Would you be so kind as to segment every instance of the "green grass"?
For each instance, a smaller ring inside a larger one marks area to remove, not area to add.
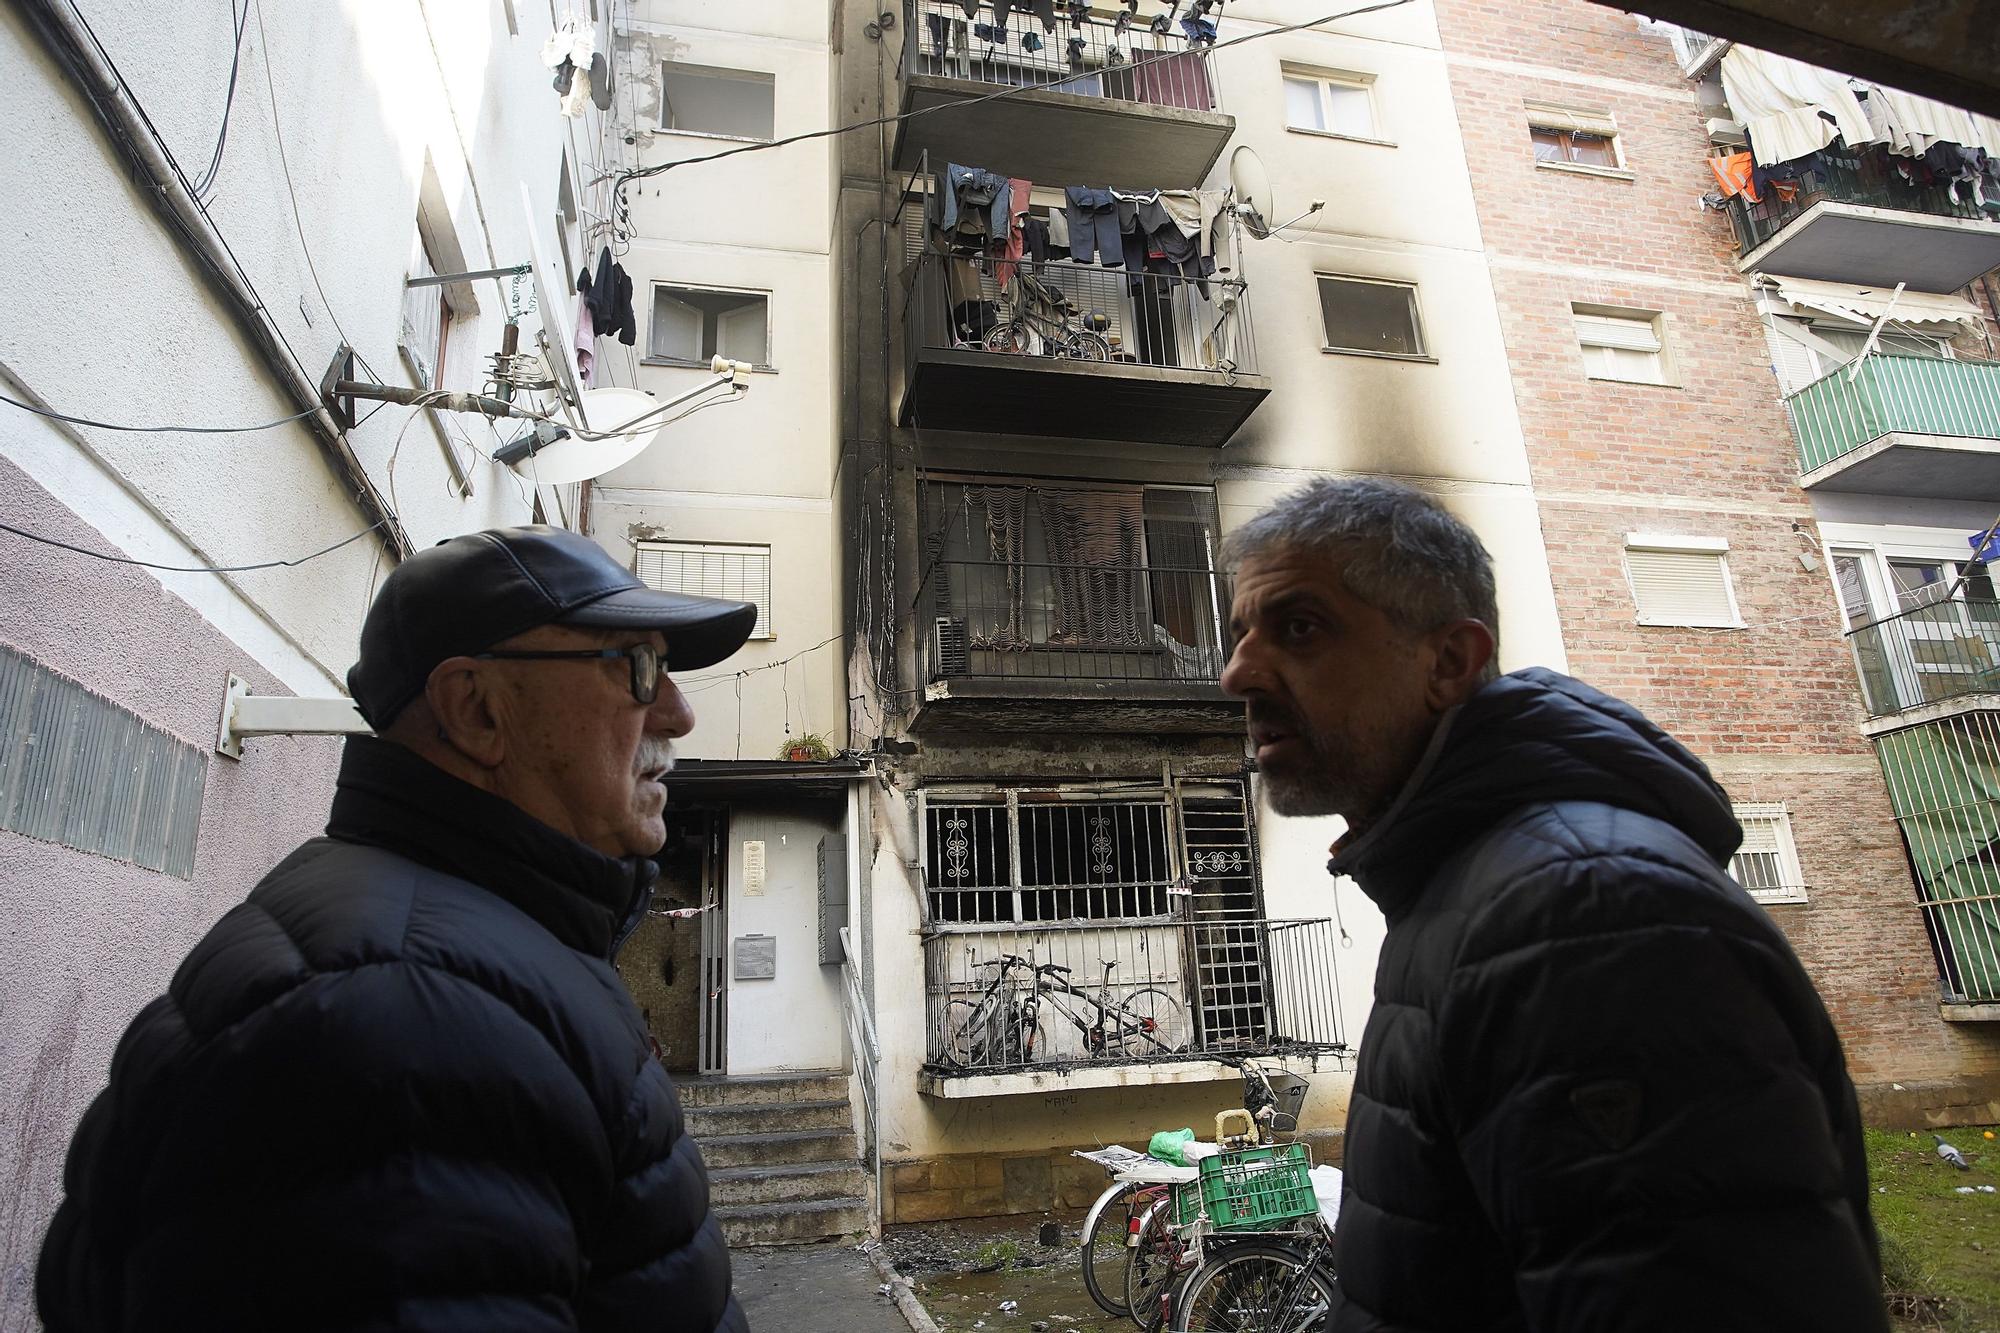
[[[1930,1133],[1909,1134],[1868,1129],[1866,1133],[1874,1219],[1881,1235],[1886,1287],[1892,1296],[1941,1298],[1922,1313],[1897,1325],[1903,1329],[1942,1329],[1952,1333],[1993,1333],[2000,1328],[2000,1193],[1958,1194],[1957,1187],[1990,1185],[2000,1189],[2000,1139],[1984,1138],[1984,1127],[1964,1127],[1941,1132],[1944,1138],[1963,1152],[1972,1169],[1959,1172],[1938,1157]]]

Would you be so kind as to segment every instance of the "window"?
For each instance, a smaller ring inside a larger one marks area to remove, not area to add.
[[[1146,918],[1165,915],[1176,874],[1169,849],[1166,801],[1160,800],[1097,802],[926,804],[926,875],[931,920],[941,922],[1011,922]]]
[[[665,591],[753,603],[759,611],[751,639],[775,639],[771,621],[771,551],[768,545],[680,542],[640,542],[636,548],[635,573],[648,586]]]
[[[1627,535],[1625,557],[1626,570],[1640,625],[1730,628],[1742,628],[1726,563],[1727,543],[1721,539],[1635,534]]]
[[[1362,352],[1387,356],[1426,357],[1414,285],[1367,279],[1321,276],[1317,277],[1325,338],[1324,350]]]
[[[405,286],[399,344],[411,369],[425,389],[442,387],[453,314],[444,284],[431,284],[420,286]],[[407,276],[412,279],[433,277],[440,273],[420,227],[414,238]]]
[[[1803,903],[1808,899],[1786,807],[1782,804],[1742,804],[1734,807],[1734,812],[1743,829],[1743,843],[1729,864],[1730,875],[1759,903]]]
[[[771,74],[664,62],[662,69],[661,125],[664,130],[754,140],[771,140],[774,136],[775,83]]]
[[[1620,171],[1624,164],[1616,127],[1609,112],[1579,110],[1529,102],[1526,106],[1533,154],[1538,165]]]
[[[1372,76],[1357,74],[1324,74],[1287,69],[1283,76],[1287,123],[1290,128],[1351,138],[1379,140],[1380,134],[1376,119]]]
[[[1588,377],[1595,379],[1662,385],[1670,384],[1660,313],[1580,305],[1573,306],[1573,318]]]
[[[767,294],[690,288],[655,284],[652,322],[648,345],[649,358],[705,368],[716,355],[764,368],[769,366]]]

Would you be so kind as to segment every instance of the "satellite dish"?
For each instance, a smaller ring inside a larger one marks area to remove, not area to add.
[[[1241,145],[1232,152],[1229,172],[1232,189],[1246,226],[1253,236],[1261,238],[1270,234],[1270,219],[1278,216],[1269,175],[1258,154],[1249,145]]]
[[[594,479],[630,461],[651,445],[664,424],[661,404],[641,390],[625,387],[604,387],[583,391],[578,402],[585,427],[593,432],[618,432],[605,438],[585,440],[572,435],[544,447],[513,465],[517,475],[541,485],[558,485]]]

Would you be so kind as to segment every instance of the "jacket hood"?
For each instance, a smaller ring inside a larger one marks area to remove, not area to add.
[[[1725,865],[1742,840],[1727,794],[1693,753],[1630,705],[1560,673],[1538,667],[1515,672],[1489,683],[1442,720],[1425,757],[1384,819],[1335,851],[1329,872],[1353,877],[1387,915],[1397,915],[1438,864],[1512,812],[1525,806],[1575,800],[1607,804],[1660,819],[1691,837],[1719,865]]]

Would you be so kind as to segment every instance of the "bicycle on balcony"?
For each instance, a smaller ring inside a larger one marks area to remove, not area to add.
[[[987,333],[983,344],[988,351],[1022,355],[1034,354],[1092,362],[1108,362],[1111,358],[1111,345],[1105,334],[1110,324],[1109,316],[1096,309],[1078,319],[1078,310],[1067,294],[1023,270],[1016,276],[1010,317],[994,325]]]
[[[1031,958],[1004,954],[974,965],[977,970],[995,969],[995,975],[976,999],[954,998],[947,1002],[941,1024],[939,1051],[945,1063],[963,1069],[998,1068],[1028,1064],[1048,1058],[1049,1046],[1041,1009],[1044,1003],[1080,1033],[1085,1059],[1146,1059],[1182,1053],[1188,1049],[1191,1028],[1181,1002],[1157,987],[1144,986],[1116,999],[1112,993],[1112,974],[1119,960],[1102,960],[1103,976],[1095,993],[1069,982],[1072,969],[1055,964],[1036,965]],[[1025,970],[1032,978],[1032,985],[1017,984],[1015,975]]]

